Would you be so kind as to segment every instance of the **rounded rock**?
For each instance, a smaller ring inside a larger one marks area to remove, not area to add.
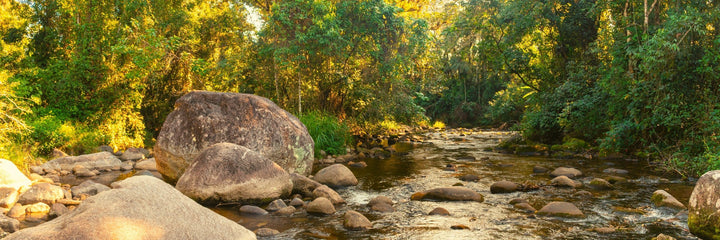
[[[230,143],[217,143],[203,150],[186,170],[176,185],[177,190],[196,201],[209,204],[226,202],[255,203],[262,203],[270,199],[275,199],[285,196],[289,196],[293,187],[290,175],[278,165],[260,154],[242,146]]]
[[[516,183],[508,181],[498,181],[500,182],[493,183],[490,187],[490,189],[491,193],[495,194],[504,193],[511,193],[517,191],[518,187]]]
[[[332,203],[329,199],[322,197],[318,197],[307,205],[306,210],[309,213],[314,214],[329,215],[335,213],[335,209]]]
[[[570,217],[581,218],[585,216],[574,204],[566,202],[551,202],[546,205],[537,212],[537,214],[542,215],[554,216],[561,217]]]
[[[353,186],[358,184],[358,181],[350,169],[345,166],[341,164],[334,164],[324,168],[317,172],[313,178],[315,181],[333,188],[340,187]]]
[[[561,176],[566,176],[569,178],[575,178],[581,176],[582,176],[582,172],[580,170],[573,168],[562,167],[558,167],[550,173],[550,176],[554,177]]]
[[[449,211],[444,208],[440,207],[437,207],[428,213],[428,215],[433,215],[448,216],[450,215]]]
[[[345,213],[344,218],[343,225],[346,229],[353,230],[364,230],[371,229],[372,227],[372,223],[365,216],[358,212],[351,210],[350,210]]]

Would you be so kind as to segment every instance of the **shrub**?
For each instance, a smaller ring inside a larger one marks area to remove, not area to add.
[[[350,143],[351,137],[348,126],[340,121],[338,118],[327,113],[314,111],[300,116],[300,120],[307,127],[308,131],[315,143],[315,156],[319,158],[321,150],[329,154],[337,155],[346,153],[345,146]]]
[[[31,130],[28,136],[32,150],[35,155],[42,155],[47,156],[51,154],[54,148],[58,148],[69,153],[74,155],[92,152],[95,148],[109,142],[109,138],[100,132],[80,123],[64,122],[51,114],[35,120],[30,123]]]

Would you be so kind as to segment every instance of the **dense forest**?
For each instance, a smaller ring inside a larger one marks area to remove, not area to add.
[[[76,155],[106,144],[115,148],[150,147],[177,98],[195,89],[251,93],[269,98],[283,108],[299,116],[309,126],[320,120],[342,125],[332,130],[373,133],[400,125],[431,125],[435,122],[457,127],[497,127],[503,125],[521,132],[527,142],[546,145],[573,144],[604,153],[618,152],[657,162],[660,167],[689,176],[720,167],[720,19],[720,6],[714,1],[545,0],[537,1],[473,0],[458,1],[404,0],[131,0],[109,1],[81,0],[5,0],[0,2],[0,156],[20,163],[37,161],[57,148]]]

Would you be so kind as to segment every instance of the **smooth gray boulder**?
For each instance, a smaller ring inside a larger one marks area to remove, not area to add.
[[[209,204],[226,202],[241,203],[264,203],[290,194],[293,186],[289,174],[277,164],[267,159],[263,156],[245,147],[230,143],[219,143],[211,146],[202,151],[177,182],[176,188],[185,195],[199,202]]]
[[[160,131],[154,150],[158,170],[164,178],[173,183],[177,181],[202,150],[216,143],[227,142],[240,145],[259,153],[280,166],[289,173],[298,173],[302,175],[308,175],[312,169],[314,158],[314,143],[306,128],[297,117],[282,109],[266,98],[248,94],[201,91],[193,91],[183,96],[175,102],[175,109],[167,117]]]
[[[151,176],[135,176],[112,184],[112,190],[102,192],[87,199],[74,210],[46,223],[30,228],[26,228],[8,236],[2,240],[44,239],[63,240],[86,239],[200,239],[256,239],[255,234],[236,223],[198,204],[161,180]]]

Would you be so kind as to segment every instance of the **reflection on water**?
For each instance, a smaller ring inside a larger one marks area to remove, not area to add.
[[[655,190],[664,189],[686,204],[693,187],[692,183],[672,179],[665,179],[652,173],[651,169],[642,161],[615,160],[611,161],[567,159],[556,159],[544,157],[521,157],[483,151],[483,149],[496,145],[499,139],[507,137],[509,133],[499,132],[476,132],[470,134],[436,133],[427,134],[428,143],[414,147],[406,143],[394,146],[398,153],[386,159],[361,159],[369,165],[364,168],[351,168],[360,183],[356,186],[338,190],[347,202],[334,215],[322,217],[307,215],[301,208],[290,217],[269,215],[256,217],[240,216],[236,207],[213,208],[214,211],[252,230],[263,227],[273,228],[282,232],[276,239],[477,239],[648,239],[662,233],[681,239],[696,239],[687,232],[686,213],[654,208],[648,199]],[[432,188],[450,186],[459,183],[485,195],[485,202],[455,202],[409,201],[410,194]],[[550,201],[563,201],[572,202],[582,210],[587,217],[582,219],[573,219],[541,217],[517,211],[507,202],[516,198],[526,199],[537,210]],[[560,189],[545,185],[551,180],[548,174],[533,174],[533,166],[541,166],[550,169],[563,166],[578,168],[585,174],[579,179],[585,186],[578,189]],[[365,231],[347,231],[342,226],[342,216],[346,210],[353,210],[363,213],[374,223],[373,230]],[[489,185],[500,180],[537,184],[541,186],[537,191],[502,194],[490,194]],[[369,200],[378,195],[388,196],[395,201],[396,213],[372,213],[365,205]],[[623,176],[627,181],[616,183],[613,190],[600,191],[585,187],[594,177]],[[430,216],[426,214],[436,207],[444,207],[452,216]],[[457,178],[464,174],[474,174],[480,177],[478,182],[463,182]],[[607,174],[602,171],[610,167],[628,170],[628,174]],[[585,198],[574,193],[582,190],[591,192],[593,198]],[[459,224],[469,226],[470,230],[452,230],[450,226]],[[594,228],[612,228],[612,233],[596,233]],[[445,170],[447,164],[455,166],[455,171]]]

